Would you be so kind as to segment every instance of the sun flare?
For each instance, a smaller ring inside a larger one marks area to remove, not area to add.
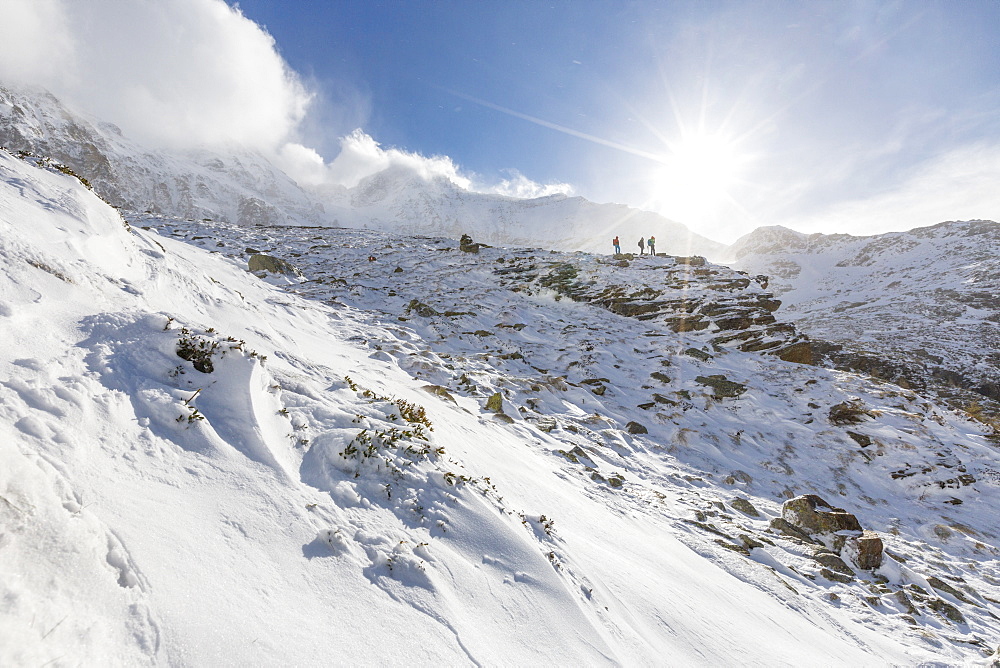
[[[746,159],[734,141],[721,134],[703,133],[691,133],[668,145],[669,152],[661,159],[661,165],[654,175],[656,196],[659,211],[670,217],[685,222],[696,223],[709,214],[722,208],[731,200],[731,192],[741,176],[741,172]]]

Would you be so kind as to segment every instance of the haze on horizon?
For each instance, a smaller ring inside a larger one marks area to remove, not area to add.
[[[238,143],[263,151],[303,184],[351,184],[392,164],[451,179],[463,187],[524,197],[562,192],[656,211],[708,237],[728,242],[760,225],[781,225],[805,232],[879,233],[962,219],[1000,217],[1000,76],[995,29],[1000,23],[1000,3],[984,0],[961,2],[693,2],[554,0],[546,3],[374,2],[167,0],[123,4],[112,0],[0,0],[8,37],[0,46],[0,80],[39,85],[145,142],[183,148],[215,143]]]

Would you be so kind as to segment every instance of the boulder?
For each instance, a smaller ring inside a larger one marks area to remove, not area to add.
[[[777,355],[782,361],[808,365],[816,365],[815,357],[811,342],[802,341],[780,349],[773,354]]]
[[[418,316],[427,318],[439,315],[442,315],[432,307],[415,298],[410,301],[406,307],[406,313],[416,313]]]
[[[255,254],[250,257],[248,261],[248,267],[249,271],[254,272],[262,271],[274,274],[287,274],[298,275],[298,270],[288,262],[272,256],[263,254]]]
[[[463,234],[460,240],[460,250],[464,252],[473,253],[479,253],[480,249],[480,244],[473,242],[472,238],[467,234]]]
[[[647,434],[648,430],[645,426],[639,423],[634,421],[629,421],[626,426],[626,431],[630,434]]]
[[[743,498],[737,497],[730,502],[730,505],[735,509],[747,515],[754,517],[761,517],[761,514],[749,500]]]
[[[811,543],[815,542],[808,534],[789,522],[780,517],[772,519],[769,525],[770,529],[786,536],[802,542]]]
[[[496,392],[487,399],[485,409],[488,411],[499,414],[503,413],[503,398],[501,392]]]
[[[872,570],[881,566],[883,557],[883,543],[877,534],[873,531],[865,530],[861,536],[855,537],[847,537],[843,552],[860,570]]]
[[[715,398],[735,398],[746,392],[746,386],[740,383],[730,381],[723,375],[716,374],[707,376],[699,376],[695,378],[695,382],[707,386],[712,387]]]
[[[846,536],[837,534],[844,531],[862,532],[862,528],[856,517],[843,509],[833,507],[817,495],[808,494],[795,497],[784,502],[782,509],[782,518],[810,537],[819,535],[829,540],[831,546],[838,550],[843,547]]]

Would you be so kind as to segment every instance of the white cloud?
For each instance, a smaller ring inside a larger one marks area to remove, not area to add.
[[[314,186],[329,184],[353,187],[366,177],[391,168],[408,171],[426,180],[444,177],[466,190],[471,187],[470,179],[462,175],[453,161],[448,156],[436,156],[428,157],[394,148],[385,149],[375,139],[359,129],[340,139],[340,152],[334,160],[326,164],[314,150],[295,144],[288,144],[281,150],[278,161],[283,170],[301,183]]]
[[[275,148],[293,133],[305,112],[311,96],[276,51],[272,36],[221,0],[88,0],[2,0],[0,7],[6,34],[0,45],[0,76],[45,87],[75,106],[121,126],[127,134],[150,143],[178,147],[234,142],[257,148]]]
[[[782,225],[804,232],[845,232],[858,235],[866,235],[905,230],[951,220],[1000,219],[1000,152],[1000,143],[981,142],[957,148],[922,163],[896,188],[869,198],[847,202],[810,217],[780,221]]]
[[[541,184],[533,181],[516,170],[511,169],[507,171],[510,178],[502,180],[498,185],[486,186],[479,189],[483,192],[498,194],[519,198],[535,198],[558,194],[571,195],[574,187],[566,183]]]
[[[74,41],[68,26],[68,19],[60,0],[0,0],[0,16],[5,26],[3,38],[0,42],[0,77],[19,83],[37,83],[41,81],[51,81],[59,76],[71,59]]]

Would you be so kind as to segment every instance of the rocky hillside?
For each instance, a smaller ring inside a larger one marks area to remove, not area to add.
[[[555,196],[525,199],[467,191],[446,178],[429,178],[396,166],[364,178],[354,188],[332,185],[313,189],[297,184],[261,154],[244,149],[171,151],[144,147],[123,136],[119,128],[70,110],[45,91],[26,91],[0,86],[0,146],[58,160],[89,181],[101,196],[121,210],[196,219],[214,219],[246,225],[306,224],[375,229],[406,234],[458,235],[469,230],[490,244],[537,245],[566,250],[610,251],[612,237],[620,235],[627,250],[641,236],[656,235],[663,250],[715,256],[724,246],[692,232],[682,225],[655,214],[615,204],[597,204],[578,197]]]
[[[656,524],[728,572],[744,577],[837,626],[848,609],[868,628],[890,637],[932,643],[934,656],[992,651],[985,628],[994,628],[1000,574],[988,574],[1000,528],[988,507],[1000,484],[995,448],[975,433],[978,425],[909,390],[808,364],[811,345],[780,319],[779,303],[757,278],[691,257],[606,257],[484,247],[469,239],[411,238],[356,231],[311,228],[261,229],[147,218],[135,222],[258,267],[261,255],[276,255],[297,269],[258,274],[301,296],[386,327],[386,335],[359,339],[375,358],[408,371],[432,398],[446,406],[473,400],[488,421],[519,431],[526,447],[551,457],[563,479],[628,516],[657,517]],[[550,557],[563,565],[573,558],[572,551],[553,550]]]
[[[1000,392],[1000,283],[1000,224],[990,221],[946,222],[903,232],[864,237],[797,233],[783,228],[762,228],[741,239],[730,250],[735,256],[733,266],[770,277],[769,287],[783,302],[782,313],[813,338],[828,341],[833,345],[816,344],[815,350],[837,368],[854,369],[909,388],[931,389],[954,405],[968,408],[977,403],[992,415],[998,415]]]

